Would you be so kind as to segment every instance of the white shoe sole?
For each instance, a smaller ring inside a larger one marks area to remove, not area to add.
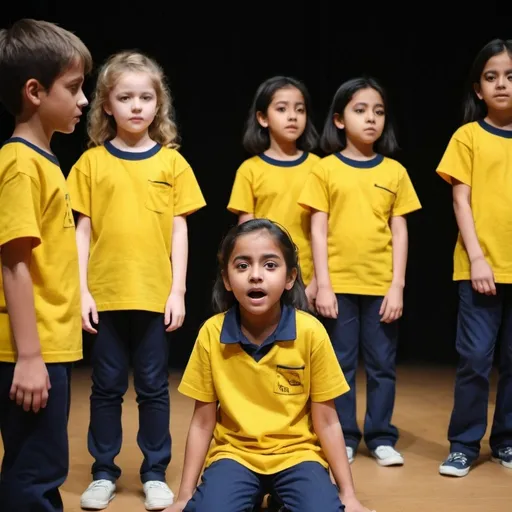
[[[492,461],[505,467],[505,468],[512,469],[512,463],[508,463],[496,457],[491,457],[491,461]]]
[[[376,457],[375,457],[378,464],[383,467],[396,466],[400,466],[404,465],[404,459],[400,457],[391,457],[384,459],[380,459]]]
[[[81,500],[80,505],[82,509],[87,510],[102,510],[108,507],[109,503],[114,499],[115,495],[115,493],[114,492],[108,501],[90,500],[92,499],[85,500]]]
[[[442,464],[439,468],[439,472],[440,474],[445,476],[462,477],[466,476],[469,472],[470,468],[469,467],[465,469],[458,469],[451,466],[442,466]]]
[[[156,500],[151,502],[145,501],[144,505],[147,511],[159,511],[164,509],[168,507],[173,504],[174,500],[175,499],[170,499],[172,500]]]

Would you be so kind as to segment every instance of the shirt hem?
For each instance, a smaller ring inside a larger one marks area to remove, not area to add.
[[[325,468],[329,467],[328,462],[318,454],[314,452],[311,452],[306,455],[302,455],[298,456],[297,452],[289,452],[285,463],[278,464],[274,467],[267,469],[262,468],[249,463],[241,456],[231,453],[220,453],[209,457],[205,466],[208,467],[215,462],[225,459],[234,460],[248,469],[258,474],[269,475],[283,471],[304,462],[316,462],[320,464]],[[264,457],[263,453],[261,456]]]
[[[137,310],[154,312],[159,313],[165,313],[165,303],[155,303],[135,301],[131,301],[123,302],[118,301],[116,302],[100,302],[96,304],[98,312],[110,311],[127,310]],[[91,292],[91,293],[94,298],[94,293]]]
[[[180,216],[189,215],[196,212],[202,208],[206,206],[206,202],[202,201],[203,202],[193,203],[185,206],[181,208],[174,211],[174,216]]]
[[[82,360],[83,358],[83,351],[81,350],[71,352],[52,352],[54,353],[43,352],[42,355],[43,361],[46,363],[70,363]],[[15,353],[9,352],[0,352],[0,362],[12,363],[16,363],[17,357]]]
[[[326,392],[317,393],[313,395],[311,393],[311,402],[323,402],[331,400],[341,396],[351,390],[347,383],[346,385],[340,385],[333,389]]]
[[[193,399],[199,401],[207,403],[215,402],[218,397],[207,394],[201,392],[193,388],[186,383],[182,382],[178,387],[178,391],[183,395]]]
[[[494,277],[495,283],[500,284],[512,284],[512,274],[506,274],[494,273]],[[454,272],[453,277],[453,281],[460,281],[471,280],[471,276],[470,271],[465,272]]]
[[[389,284],[378,286],[380,287],[362,286],[340,285],[333,284],[332,287],[335,294],[351,294],[360,295],[381,296],[385,296],[389,290],[390,285],[391,287],[391,281]]]

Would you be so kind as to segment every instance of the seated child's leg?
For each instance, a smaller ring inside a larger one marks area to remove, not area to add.
[[[341,512],[345,509],[340,500],[338,489],[331,481],[329,471],[317,462],[304,462],[274,475],[272,485],[272,495],[282,502],[287,512]]]
[[[212,464],[204,471],[201,482],[193,496],[185,508],[183,512],[211,512],[215,511],[230,512],[248,512],[253,510],[255,506],[261,502],[262,490],[261,476],[253,472],[237,462],[229,459],[223,459]]]
[[[61,512],[63,507],[59,489],[67,477],[69,465],[69,457],[67,429],[69,413],[70,389],[70,364],[47,364],[51,385],[47,406],[37,413],[24,411],[22,407],[10,400],[9,395],[15,364],[0,363],[0,428],[4,445],[4,455],[0,480],[0,509],[4,512]]]

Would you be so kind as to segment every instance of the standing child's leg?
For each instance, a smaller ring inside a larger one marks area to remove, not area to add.
[[[369,449],[380,465],[386,466],[403,464],[403,458],[394,448],[398,438],[398,429],[391,423],[394,408],[396,389],[396,359],[398,336],[398,322],[382,323],[379,311],[384,297],[376,296],[361,296],[361,341],[367,381],[367,407],[364,425],[364,432],[365,442]]]
[[[317,462],[304,462],[273,475],[272,492],[284,505],[286,512],[342,512],[344,507],[339,498],[339,491],[330,478],[329,471]]]
[[[170,405],[168,375],[169,342],[165,327],[163,314],[145,311],[133,311],[132,330],[134,383],[139,409],[139,428],[137,440],[144,457],[140,472],[146,496],[146,509],[151,510],[159,510],[172,504],[174,496],[166,483],[166,471],[171,459],[170,412]]]
[[[51,387],[46,408],[42,409],[37,413],[25,411],[9,398],[15,364],[0,363],[0,426],[4,447],[4,454],[0,479],[0,511],[5,512],[57,512],[64,511],[59,489],[67,477],[69,466],[68,436],[67,432],[70,398],[70,364],[47,364]]]
[[[462,281],[459,285],[459,306],[457,326],[456,347],[459,356],[454,395],[454,404],[448,432],[448,438],[450,442],[450,456],[440,465],[439,472],[444,475],[461,477],[467,475],[471,465],[479,455],[481,440],[485,434],[487,426],[489,387],[489,378],[492,367],[495,345],[501,322],[503,289],[497,284],[497,295],[487,295],[474,291],[470,281]]]
[[[91,354],[92,372],[92,390],[90,402],[90,422],[88,436],[88,448],[94,460],[92,468],[93,481],[81,498],[81,507],[88,509],[104,509],[114,497],[115,483],[121,474],[121,470],[114,462],[122,447],[122,402],[128,387],[129,367],[129,324],[130,312],[122,311],[99,312],[98,333],[94,340]]]
[[[495,409],[494,418],[490,438],[490,443],[493,460],[500,463],[507,468],[512,469],[512,284],[502,285],[503,297],[503,306],[501,330],[499,369],[499,377]]]
[[[351,390],[335,400],[335,406],[343,429],[349,462],[353,462],[354,456],[362,436],[357,423],[356,410],[356,374],[358,362],[360,331],[360,318],[359,299],[358,295],[337,294],[338,306],[338,315],[336,319],[325,318],[321,319],[330,337],[338,360],[345,376],[347,382]]]

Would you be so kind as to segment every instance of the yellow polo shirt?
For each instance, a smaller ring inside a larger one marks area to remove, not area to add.
[[[0,246],[19,238],[32,238],[33,246],[30,273],[32,280],[37,327],[43,359],[48,363],[60,363],[76,361],[82,359],[82,335],[79,272],[74,222],[65,180],[56,157],[22,138],[14,137],[5,142],[0,152]],[[0,362],[16,362],[17,352],[5,299],[2,275],[0,271]]]
[[[250,213],[259,218],[267,218],[282,225],[289,233],[298,249],[300,267],[304,283],[308,286],[313,276],[313,264],[311,248],[310,223],[310,213],[299,206],[297,202],[305,181],[313,165],[320,160],[318,156],[305,151],[298,159],[291,161],[281,161],[262,154],[248,159],[238,169],[234,181],[228,206],[228,210],[238,215],[242,213]]]
[[[299,199],[299,204],[308,209],[328,213],[328,265],[331,282],[334,293],[340,293],[383,296],[387,293],[393,277],[392,250],[392,235],[390,227],[391,216],[403,216],[421,208],[420,202],[405,168],[395,160],[379,155],[368,161],[361,161],[350,159],[339,153],[324,158],[313,168],[306,181]]]
[[[512,283],[512,130],[497,129],[483,120],[463,125],[454,133],[437,168],[438,175],[452,185],[452,177],[471,187],[471,207],[477,236],[486,260],[492,268],[496,283]],[[453,280],[469,280],[471,276],[470,261],[459,232],[456,243],[453,258],[454,265]]]
[[[108,142],[101,146],[90,149],[83,154],[70,171],[68,181],[73,209],[91,218],[91,236],[88,272],[88,286],[99,311],[114,310],[142,310],[163,312],[172,286],[171,247],[174,216],[188,215],[205,206],[205,201],[192,169],[183,156],[175,150],[157,144],[147,151],[135,153],[119,150]]]
[[[328,401],[346,393],[349,389],[327,333],[321,323],[311,315],[284,305],[279,323],[274,333],[261,346],[253,345],[241,332],[238,309],[236,305],[227,312],[213,316],[202,326],[178,390],[185,395],[201,402],[220,402],[220,411],[214,433],[214,440],[207,456],[206,466],[225,458],[234,460],[253,471],[263,474],[273,474],[304,461],[314,461],[329,467],[312,426],[310,401],[319,402]]]

